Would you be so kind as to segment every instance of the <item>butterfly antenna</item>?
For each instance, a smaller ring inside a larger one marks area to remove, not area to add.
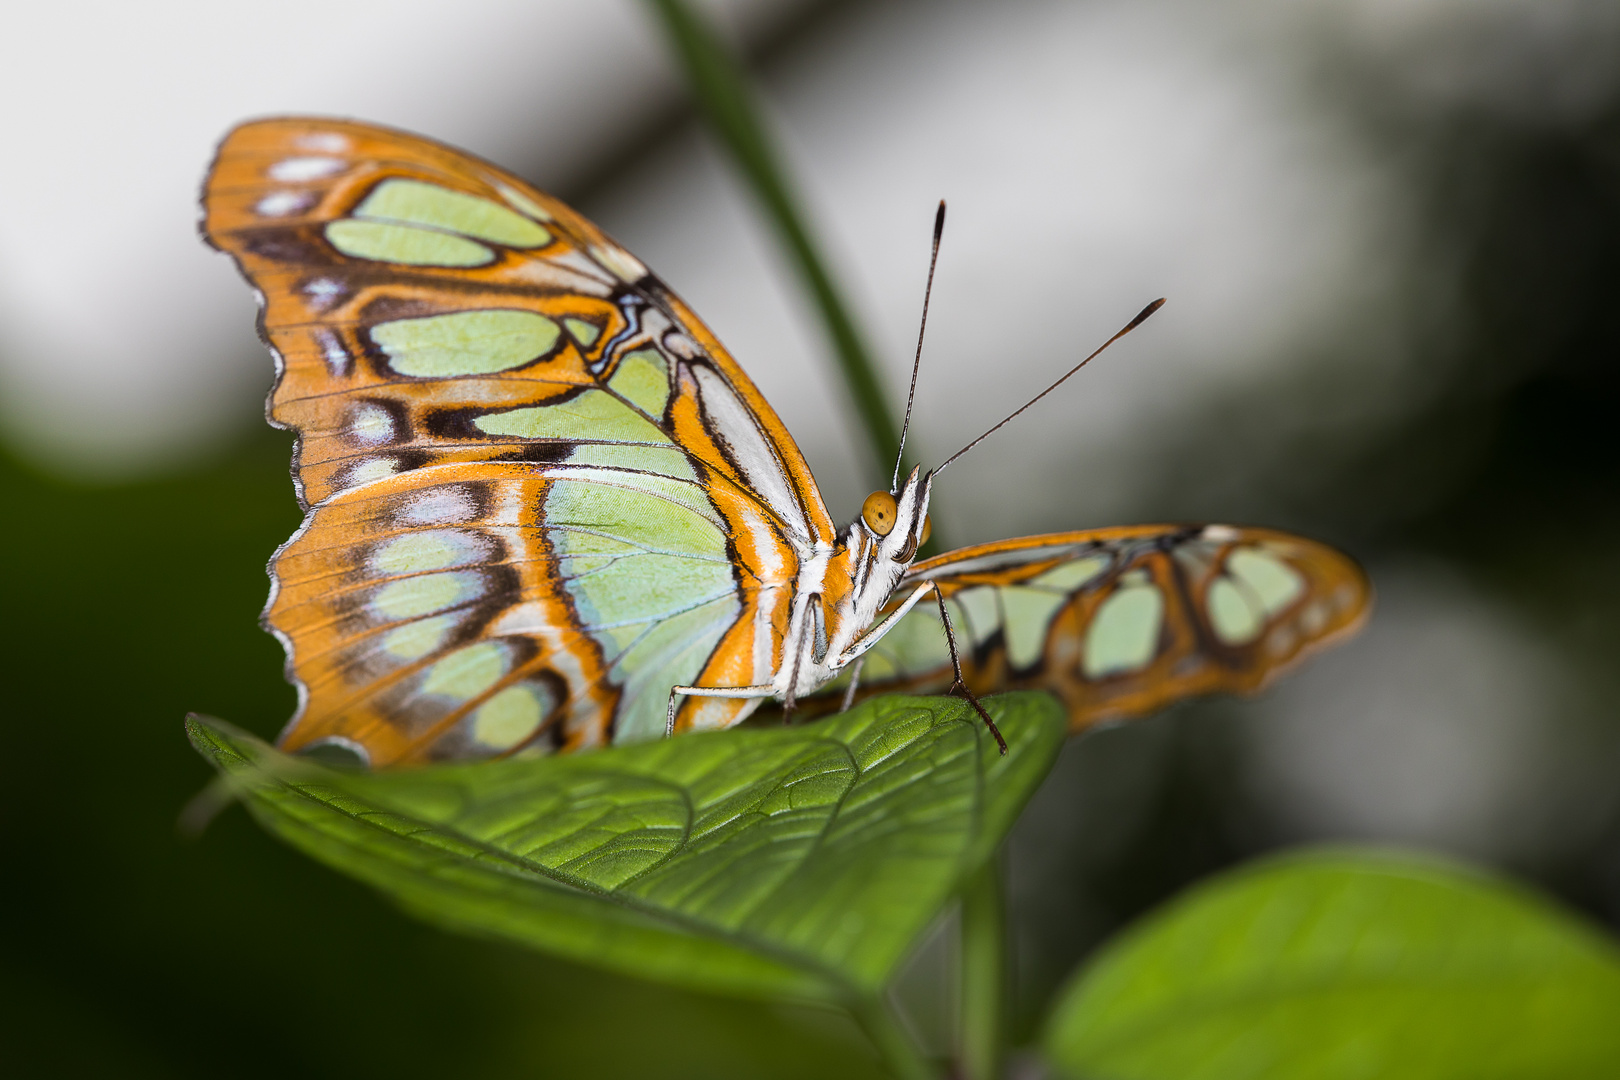
[[[910,385],[891,486],[891,490],[897,490],[905,442],[909,426],[919,369],[932,285],[945,220],[946,204],[943,198],[939,204],[934,225],[931,257],[928,273],[920,328]]]
[[[1166,302],[1164,298],[1159,298],[1148,305],[1125,326],[1090,354],[1044,390],[1011,414],[958,451],[932,472],[936,476],[950,464],[978,445],[995,432],[1020,415],[1056,389],[1113,343],[1140,325]]]

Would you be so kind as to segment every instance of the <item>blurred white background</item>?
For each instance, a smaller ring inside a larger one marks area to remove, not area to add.
[[[1027,488],[1003,482],[1009,470],[1059,486],[1105,517],[1130,506],[1131,445],[1217,388],[1264,377],[1376,294],[1401,235],[1399,186],[1326,113],[1287,42],[1318,29],[1266,6],[1151,3],[881,4],[847,12],[832,32],[812,33],[766,76],[793,165],[899,389],[917,315],[932,203],[943,195],[953,207],[920,406],[925,448],[944,455],[1162,293],[1173,301],[1152,327],[1024,429],[962,465],[953,483],[988,496],[998,516],[1026,517]],[[0,77],[13,166],[0,177],[0,268],[6,424],[51,467],[119,474],[175,461],[234,428],[268,378],[253,356],[248,301],[228,265],[195,240],[195,191],[216,139],[242,117],[300,111],[356,116],[420,131],[523,168],[541,186],[571,193],[617,160],[626,166],[585,194],[589,209],[698,305],[781,408],[841,503],[864,492],[817,334],[748,202],[690,125],[638,157],[625,141],[666,117],[679,83],[649,22],[633,2],[459,4],[452,20],[434,3],[292,5],[270,22],[248,7],[199,4],[37,6],[19,11],[23,39],[59,46],[17,50]],[[744,42],[795,16],[802,5],[743,0],[711,6]],[[1388,398],[1388,344],[1369,343],[1367,400]],[[1077,487],[1067,463],[1080,452],[1096,460]],[[1072,521],[1068,505],[1037,517]]]
[[[473,0],[450,7],[423,0],[295,0],[270,11],[250,5],[173,0],[137,5],[104,2],[16,5],[7,8],[5,64],[0,65],[0,120],[6,132],[6,167],[0,173],[0,421],[34,459],[54,469],[122,476],[183,461],[236,430],[268,386],[262,351],[254,345],[251,299],[225,261],[197,239],[197,195],[215,145],[231,126],[247,118],[290,112],[350,116],[423,132],[526,170],[543,187],[568,187],[624,149],[624,132],[666,112],[680,81],[654,26],[633,1]],[[797,9],[767,0],[728,0],[712,6],[738,33],[759,33]]]

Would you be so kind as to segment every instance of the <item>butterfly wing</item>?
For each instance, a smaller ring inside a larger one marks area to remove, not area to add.
[[[661,734],[668,686],[765,683],[779,658],[799,553],[832,542],[834,529],[801,454],[772,409],[707,328],[640,262],[568,207],[473,156],[406,134],[351,122],[292,118],[244,124],[223,141],[204,190],[205,233],[260,291],[262,332],[278,361],[269,419],[298,433],[293,478],[307,519],[272,561],[267,626],[282,639],[301,706],[281,739],[292,750],[335,739],[379,764],[570,748]],[[680,726],[723,726],[741,717],[749,703],[697,698],[683,705]]]
[[[1016,689],[1045,689],[1056,693],[1069,707],[1073,731],[1103,720],[1147,714],[1185,697],[1217,692],[1252,693],[1306,654],[1353,631],[1365,619],[1371,599],[1370,583],[1353,560],[1324,545],[1274,530],[1220,526],[1141,526],[1043,535],[961,549],[914,565],[896,592],[903,596],[924,580],[937,582],[946,597],[968,688],[980,694]],[[865,693],[943,690],[954,680],[936,600],[923,600],[868,652],[860,684]]]

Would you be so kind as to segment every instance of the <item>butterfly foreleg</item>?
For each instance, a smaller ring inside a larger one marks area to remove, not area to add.
[[[783,701],[783,714],[782,721],[784,726],[790,723],[791,716],[796,706],[797,690],[805,647],[809,645],[808,634],[801,633],[798,637],[789,639],[795,642],[792,646],[793,660]],[[810,618],[810,613],[820,598],[819,594],[811,593],[806,596],[806,603],[802,609],[805,613],[801,629]]]
[[[844,695],[840,708],[840,712],[847,712],[853,705],[865,659],[864,654],[855,659],[849,684]]]
[[[777,688],[770,684],[753,686],[733,687],[672,686],[669,696],[667,711],[666,738],[674,735],[676,712],[676,696],[718,697],[729,698],[764,698],[774,696]]]
[[[932,587],[938,603],[953,669],[954,681],[947,693],[960,692],[978,713],[995,739],[1003,756],[1008,753],[1007,743],[994,722],[977,698],[968,688],[964,679],[953,627],[943,593],[937,583],[929,583]]]
[[[843,652],[836,666],[840,668],[860,658],[906,615],[916,603],[934,587],[933,582],[924,582],[915,589],[903,604],[881,622],[871,627]]]

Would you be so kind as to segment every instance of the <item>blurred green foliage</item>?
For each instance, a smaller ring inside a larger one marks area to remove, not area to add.
[[[0,1056],[9,1075],[409,1077],[550,1075],[643,1076],[706,1077],[881,1075],[861,1033],[838,1015],[717,999],[617,977],[499,945],[452,937],[395,912],[372,893],[279,844],[239,811],[226,812],[195,842],[178,834],[177,815],[208,781],[210,769],[186,746],[179,719],[189,707],[236,717],[263,737],[273,736],[293,707],[277,644],[256,625],[266,591],[264,561],[298,523],[286,470],[290,439],[267,430],[246,444],[166,480],[110,487],[48,482],[12,461],[0,462],[0,489],[13,505],[28,506],[28,527],[0,530],[6,667],[14,679],[6,710],[9,745],[0,760],[0,843],[11,866],[0,894]]]
[[[1385,851],[1321,848],[1265,860],[1207,881],[1148,917],[1100,951],[1066,990],[1055,1008],[1045,1042],[1051,1057],[1068,1075],[1136,1080],[1279,1080],[1297,1076],[1324,1080],[1457,1080],[1485,1076],[1514,1080],[1574,1080],[1611,1074],[1620,1061],[1620,949],[1593,928],[1526,890],[1446,862]]]

